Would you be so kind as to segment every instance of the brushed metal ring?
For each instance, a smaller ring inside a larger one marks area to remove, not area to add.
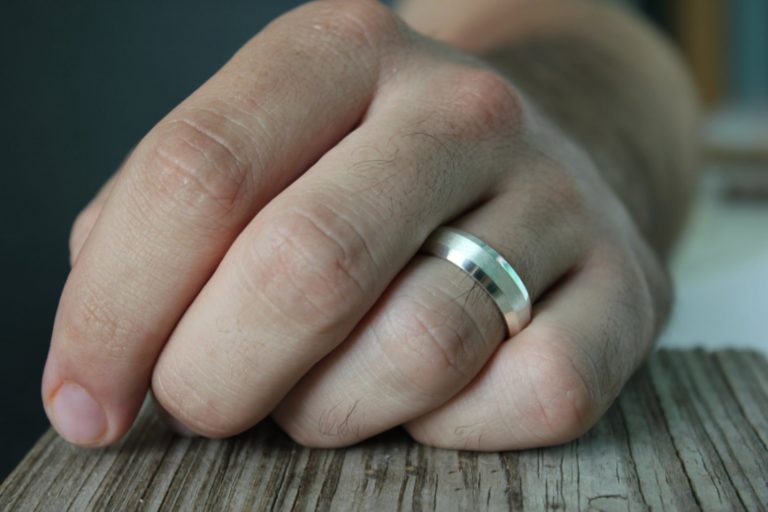
[[[455,228],[443,226],[436,229],[427,239],[420,250],[425,253],[447,260],[467,273],[483,288],[494,301],[502,313],[508,329],[508,335],[512,336],[521,331],[531,320],[531,303],[528,291],[520,277],[509,262],[490,246],[475,236]]]

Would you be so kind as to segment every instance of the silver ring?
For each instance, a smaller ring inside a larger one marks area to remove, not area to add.
[[[431,234],[422,247],[421,251],[449,261],[469,274],[490,296],[498,306],[505,320],[510,337],[519,332],[529,323],[531,316],[531,303],[528,291],[520,277],[511,265],[495,250],[483,241],[468,233],[451,227],[439,227]]]

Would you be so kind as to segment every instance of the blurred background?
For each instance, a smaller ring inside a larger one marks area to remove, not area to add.
[[[685,346],[698,345],[707,347],[738,346],[768,351],[765,317],[768,312],[768,0],[693,0],[655,1],[625,0],[625,4],[651,17],[678,44],[692,71],[707,111],[702,135],[704,147],[698,202],[692,213],[687,231],[672,262],[673,276],[677,285],[677,299],[673,315],[660,341],[660,346]]]
[[[226,2],[132,0],[127,2],[29,0],[4,4],[0,18],[0,35],[3,69],[0,85],[3,118],[0,141],[4,156],[0,192],[0,264],[3,274],[0,286],[0,402],[4,410],[0,416],[0,480],[4,478],[47,427],[39,396],[39,383],[60,290],[68,272],[67,236],[74,217],[147,130],[222,65],[238,47],[270,20],[301,1],[234,0]],[[731,344],[756,346],[767,342],[762,321],[768,305],[768,168],[768,3],[763,0],[623,1],[669,33],[690,63],[709,111],[703,135],[707,149],[699,201],[672,267],[679,287],[677,310],[661,342],[666,345],[703,345],[711,347]]]

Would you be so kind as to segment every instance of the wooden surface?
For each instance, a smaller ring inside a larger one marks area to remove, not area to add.
[[[635,376],[606,416],[588,434],[575,442],[555,447],[520,452],[480,453],[432,449],[413,442],[399,429],[345,450],[310,450],[294,444],[269,421],[236,438],[223,441],[175,438],[150,414],[144,414],[130,435],[120,446],[95,452],[72,448],[49,430],[0,488],[0,510],[120,510],[124,509],[239,510],[519,510],[765,510],[768,504],[768,361],[756,352],[661,351]]]

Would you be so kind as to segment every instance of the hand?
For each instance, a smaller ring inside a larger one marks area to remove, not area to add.
[[[71,237],[72,270],[60,300],[42,390],[46,410],[55,428],[70,442],[90,447],[114,443],[129,429],[150,386],[160,405],[188,429],[209,437],[229,436],[249,428],[270,414],[289,435],[306,446],[344,446],[401,424],[420,442],[438,446],[483,449],[519,448],[562,442],[582,433],[597,420],[650,349],[665,307],[666,277],[627,212],[583,150],[541,116],[512,83],[479,60],[415,34],[384,6],[372,1],[335,0],[308,4],[277,19],[250,42],[217,74],[152,129],[76,222]],[[505,324],[493,301],[461,271],[445,261],[416,253],[429,234],[444,223],[470,232],[501,252],[523,278],[535,304],[529,327],[505,341]]]

